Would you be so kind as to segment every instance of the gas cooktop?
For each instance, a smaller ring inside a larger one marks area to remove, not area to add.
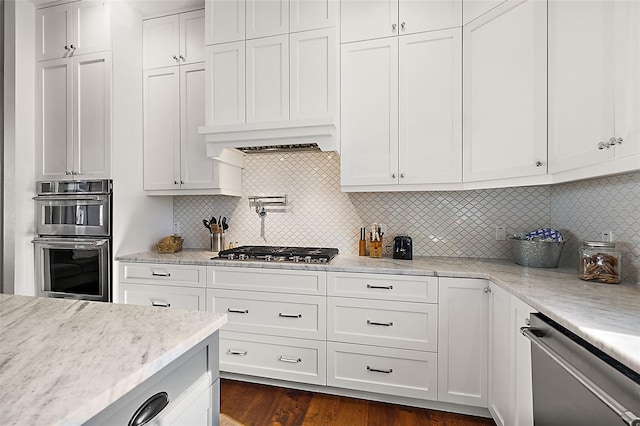
[[[336,256],[340,251],[336,248],[297,247],[259,246],[243,246],[239,247],[220,251],[217,256],[211,259],[260,261],[273,262],[293,262],[316,263],[327,263]]]

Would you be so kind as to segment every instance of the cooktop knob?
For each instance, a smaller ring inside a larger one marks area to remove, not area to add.
[[[227,257],[227,259],[232,260],[234,259],[235,255],[236,254],[228,254]]]
[[[299,262],[300,260],[300,256],[292,256],[291,259],[294,262]]]
[[[268,262],[272,260],[272,255],[265,255],[264,260]]]
[[[240,259],[238,260],[244,260],[248,257],[244,254],[239,254],[238,258]]]
[[[311,263],[312,261],[312,257],[310,256],[305,256],[304,261],[306,263]]]

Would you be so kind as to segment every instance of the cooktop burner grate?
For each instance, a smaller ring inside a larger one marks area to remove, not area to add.
[[[215,259],[232,260],[250,260],[284,262],[327,263],[336,256],[340,251],[336,248],[302,247],[270,246],[243,246],[239,247],[220,251]]]

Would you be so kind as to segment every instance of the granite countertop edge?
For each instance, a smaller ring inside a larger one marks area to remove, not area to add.
[[[166,255],[153,252],[116,256],[117,261],[139,263],[155,263],[225,267],[235,267],[365,273],[486,279],[503,288],[532,307],[640,374],[640,285],[632,283],[623,283],[615,285],[583,281],[578,278],[575,269],[554,269],[530,268],[517,265],[511,260],[495,259],[432,257],[415,257],[411,261],[386,258],[376,259],[351,255],[340,254],[328,264],[282,263],[241,261],[232,261],[212,258],[216,253],[204,250],[188,249],[181,252]]]

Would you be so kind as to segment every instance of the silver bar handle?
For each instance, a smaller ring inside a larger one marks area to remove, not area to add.
[[[386,326],[388,327],[393,326],[393,322],[381,323],[383,322],[376,322],[368,320],[367,319],[367,323],[368,325],[381,326]]]
[[[152,276],[159,277],[170,277],[171,275],[170,273],[165,271],[163,272],[152,271]]]
[[[302,318],[302,314],[287,314],[279,313],[278,316],[284,318]]]
[[[247,309],[242,310],[240,309],[228,308],[227,311],[229,313],[249,314],[249,310]]]
[[[157,307],[169,308],[171,305],[170,303],[166,302],[156,301],[152,300],[152,306]]]
[[[68,241],[63,238],[47,237],[38,237],[31,241],[33,243],[55,243],[56,245],[65,246],[81,247],[86,246],[100,247],[108,243],[108,239],[93,240],[89,240],[85,241],[76,239],[69,239]]]
[[[301,358],[289,357],[283,356],[279,356],[278,360],[283,362],[294,363],[298,363],[302,362],[302,360]]]
[[[62,196],[42,195],[37,196],[31,198],[34,200],[39,201],[64,201],[68,202],[81,201],[99,201],[108,199],[106,195],[78,195]]]
[[[246,356],[248,353],[248,351],[244,350],[239,350],[229,349],[227,352],[227,354],[232,355],[242,356]]]
[[[392,290],[394,285],[382,286],[367,284],[367,288],[370,289],[377,289]]]
[[[627,424],[630,426],[640,426],[640,418],[623,406],[605,391],[572,365],[559,354],[544,342],[534,333],[535,329],[528,327],[521,327],[521,333],[553,360],[597,398],[606,405]]]
[[[389,369],[387,370],[383,369],[379,369],[368,366],[367,365],[367,370],[371,372],[376,372],[380,373],[391,374],[393,371],[393,369]]]

